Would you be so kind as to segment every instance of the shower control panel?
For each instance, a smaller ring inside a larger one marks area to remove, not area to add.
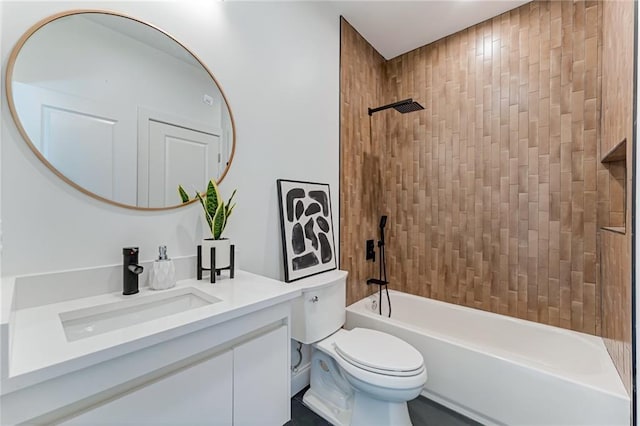
[[[374,240],[366,240],[366,260],[371,260],[375,262],[375,247]]]

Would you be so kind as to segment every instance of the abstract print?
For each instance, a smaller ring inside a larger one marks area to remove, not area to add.
[[[279,179],[277,182],[280,205],[283,250],[285,265],[285,281],[290,282],[308,276],[336,268],[337,264],[335,255],[329,185],[327,184],[293,181]]]

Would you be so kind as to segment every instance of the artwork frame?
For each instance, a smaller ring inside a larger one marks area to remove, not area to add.
[[[333,220],[331,203],[330,184],[322,183],[282,179],[277,179],[277,185],[285,278],[285,282],[291,282],[328,271],[337,269]]]

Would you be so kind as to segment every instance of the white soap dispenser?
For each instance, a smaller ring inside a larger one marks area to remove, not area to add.
[[[153,267],[150,274],[150,283],[149,287],[153,290],[162,290],[174,287],[176,283],[175,274],[175,267],[173,261],[167,257],[167,251],[166,246],[159,246],[159,258],[153,263]]]

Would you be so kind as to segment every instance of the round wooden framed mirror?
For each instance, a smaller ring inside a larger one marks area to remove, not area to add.
[[[204,190],[208,181],[214,177],[221,183],[230,168],[235,150],[235,123],[225,95],[209,69],[179,41],[152,25],[115,12],[96,10],[77,10],[57,14],[38,22],[21,37],[10,55],[6,78],[7,97],[11,113],[22,136],[39,159],[68,184],[97,199],[126,208],[156,210],[176,208],[183,205],[177,191],[179,183],[192,194]]]

